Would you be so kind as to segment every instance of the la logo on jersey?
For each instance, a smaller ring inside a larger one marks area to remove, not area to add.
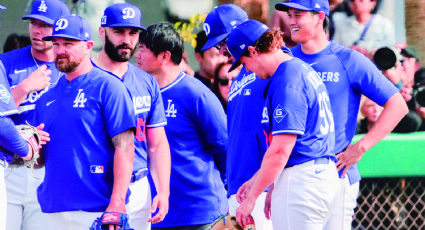
[[[264,107],[263,110],[261,123],[268,123],[269,121],[269,119],[267,107]]]
[[[44,0],[42,1],[41,2],[39,8],[38,6],[38,11],[42,12],[46,12],[48,7],[46,5]]]
[[[0,84],[0,100],[6,103],[7,104],[9,103],[10,99],[10,95],[8,91],[4,85]]]
[[[122,10],[123,18],[124,19],[130,19],[135,17],[135,12],[133,8],[129,7],[125,8]]]
[[[79,89],[79,91],[74,101],[74,103],[73,107],[78,108],[78,107],[80,108],[84,108],[85,106],[85,104],[87,100],[85,97],[85,92],[84,94],[83,89]]]
[[[173,104],[171,99],[169,99],[168,102],[168,106],[166,112],[165,110],[166,114],[166,117],[176,117],[177,110],[174,108],[174,104]]]

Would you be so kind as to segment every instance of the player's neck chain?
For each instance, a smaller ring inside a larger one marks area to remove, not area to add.
[[[33,54],[32,49],[31,50],[31,56],[33,60],[37,67],[38,70],[40,67],[38,64],[38,63]],[[53,84],[51,81],[50,85],[56,85],[56,84],[61,76],[61,72],[59,70],[58,73],[58,77],[55,83],[54,81]]]

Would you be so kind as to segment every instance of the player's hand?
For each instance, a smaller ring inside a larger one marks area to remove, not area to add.
[[[267,193],[265,200],[264,212],[267,220],[270,220],[271,218],[271,203],[272,193],[274,188],[274,184],[273,183],[270,187],[269,191]]]
[[[51,78],[49,77],[52,71],[46,68],[48,67],[44,64],[41,66],[35,71],[28,76],[22,83],[23,83],[25,88],[30,92],[37,91],[41,90],[49,86]]]
[[[30,161],[32,159],[33,155],[33,151],[32,147],[28,142],[27,144],[29,147],[29,151],[27,155],[27,156],[21,158],[26,161]]]
[[[41,145],[42,145],[46,144],[49,140],[50,142],[50,134],[47,132],[42,130],[44,127],[44,123],[41,123],[38,127],[37,125],[37,130],[40,137],[41,143],[40,141]]]
[[[169,208],[169,199],[168,201],[169,195],[163,194],[158,194],[154,197],[151,208],[151,213],[154,213],[158,210],[157,214],[148,220],[148,222],[152,222],[153,224],[161,222],[164,219],[168,212]]]
[[[236,210],[236,220],[239,224],[241,227],[245,228],[245,227],[247,224],[247,219],[253,211],[255,204],[255,198],[247,197],[240,205]]]
[[[236,199],[238,203],[241,203],[246,199],[247,195],[253,184],[253,178],[251,178],[251,179],[245,182],[238,190],[236,195]]]
[[[104,211],[107,212],[118,212],[126,214],[126,211],[125,202],[113,202],[112,198],[111,201],[106,210]],[[111,230],[120,229],[121,227],[120,225],[116,225],[110,224],[109,226],[109,230]]]
[[[349,168],[358,162],[359,162],[362,157],[365,151],[361,150],[359,142],[358,142],[354,144],[350,144],[345,151],[337,155],[338,161],[336,164],[338,172],[342,170],[343,170],[343,174],[342,172],[341,177],[342,179],[346,174]]]

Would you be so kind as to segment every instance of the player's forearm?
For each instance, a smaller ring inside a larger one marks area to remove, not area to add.
[[[408,108],[403,98],[400,93],[395,93],[384,105],[384,109],[376,122],[366,135],[359,141],[360,149],[365,152],[371,148],[380,141],[386,136],[391,133],[391,132],[400,121],[408,112]]]
[[[169,190],[171,167],[171,163],[170,150],[167,138],[163,126],[158,128],[148,129],[147,134],[149,159],[150,171],[153,180],[158,194],[160,193],[169,196]]]
[[[24,157],[28,155],[29,151],[29,147],[26,141],[21,137],[16,129],[14,124],[12,120],[8,117],[0,117],[0,146],[4,149],[8,150],[10,152],[18,155],[22,157]]]
[[[290,155],[294,146],[296,139],[296,135],[278,135],[274,137],[270,146],[267,150],[264,157],[260,168],[255,176],[255,180],[252,187],[247,195],[247,199],[255,199],[267,189],[278,177],[281,173],[288,161]]]
[[[114,180],[113,187],[110,204],[109,205],[107,211],[116,211],[125,213],[125,203],[126,197],[128,190],[133,169],[134,151],[134,136],[133,131],[128,130],[124,132],[119,134],[113,138],[113,141],[115,149],[113,164]]]
[[[24,101],[26,97],[31,91],[30,87],[28,87],[25,81],[26,80],[24,80],[11,90],[12,95],[16,106],[17,107]]]

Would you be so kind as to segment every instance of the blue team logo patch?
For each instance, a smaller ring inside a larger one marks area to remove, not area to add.
[[[11,97],[10,94],[4,85],[0,84],[0,100],[6,103],[7,104],[9,104],[10,98]]]
[[[287,112],[282,108],[280,104],[278,104],[278,105],[275,109],[273,113],[273,117],[277,123],[280,123],[283,118],[287,115]]]
[[[91,165],[90,168],[90,172],[92,173],[99,174],[104,173],[104,167],[99,165]]]

